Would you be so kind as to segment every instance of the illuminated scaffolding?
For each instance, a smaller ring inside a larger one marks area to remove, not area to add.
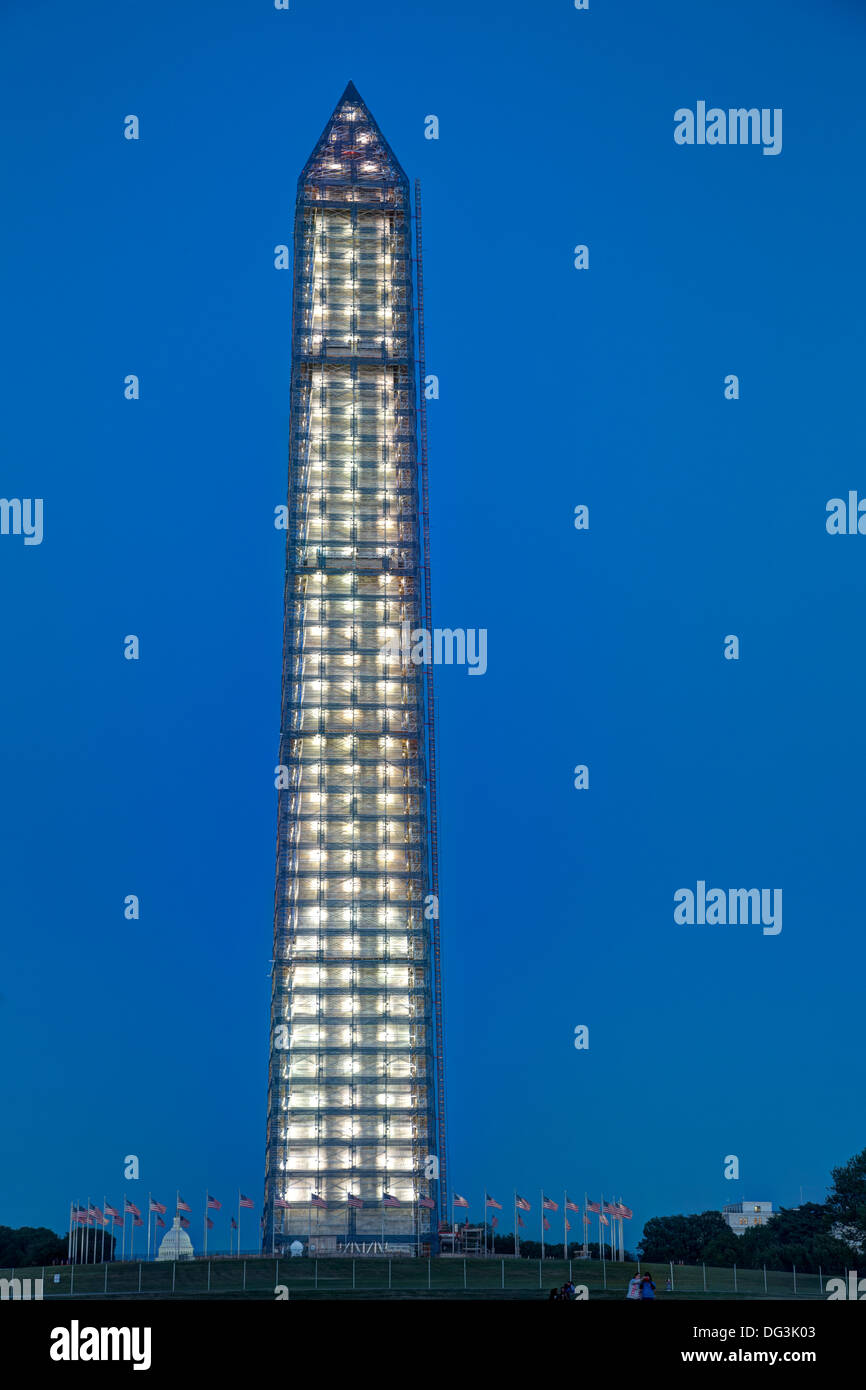
[[[429,552],[426,522],[426,441],[416,367],[410,195],[405,175],[355,88],[349,84],[299,179],[295,219],[290,452],[280,765],[285,769],[279,794],[264,1231],[264,1247],[281,1249],[295,1239],[335,1237],[338,1247],[378,1241],[436,1251],[439,1213],[445,1211],[444,1106],[431,673],[400,650],[403,627],[429,626]]]

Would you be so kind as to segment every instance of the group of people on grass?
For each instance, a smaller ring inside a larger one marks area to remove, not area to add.
[[[642,1276],[638,1270],[632,1277],[629,1282],[626,1295],[627,1299],[651,1300],[655,1298],[656,1286],[650,1274],[645,1272]],[[570,1279],[560,1286],[554,1286],[550,1291],[547,1301],[576,1301],[576,1291],[575,1284]],[[667,1279],[666,1290],[671,1290],[671,1280]]]
[[[626,1296],[629,1299],[651,1300],[655,1298],[655,1285],[649,1273],[642,1275],[637,1271],[629,1281]]]
[[[576,1288],[574,1283],[570,1279],[560,1286],[555,1286],[550,1290],[548,1301],[576,1301]]]

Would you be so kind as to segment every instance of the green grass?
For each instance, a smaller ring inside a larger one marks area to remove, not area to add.
[[[210,1261],[210,1293],[208,1289],[208,1262],[202,1259],[187,1263],[121,1263],[45,1269],[44,1297],[84,1299],[106,1295],[110,1297],[174,1299],[203,1298],[273,1300],[276,1283],[287,1286],[290,1299],[344,1298],[357,1300],[374,1298],[545,1299],[551,1288],[569,1277],[569,1264],[561,1260],[544,1260],[540,1275],[538,1260],[466,1259],[448,1257],[425,1259],[322,1258],[316,1261],[304,1257],[297,1259],[250,1258],[246,1261],[219,1259]],[[767,1271],[765,1292],[763,1271],[738,1269],[735,1290],[733,1269],[706,1267],[706,1281],[701,1266],[674,1266],[674,1292],[665,1293],[665,1282],[670,1272],[668,1265],[640,1265],[652,1274],[660,1301],[774,1298],[822,1299],[818,1275],[798,1274],[796,1296],[792,1272]],[[587,1286],[591,1299],[624,1299],[627,1283],[637,1266],[631,1263],[602,1266],[597,1262],[572,1261],[573,1281]],[[14,1270],[16,1278],[41,1278],[42,1268]],[[0,1269],[0,1276],[11,1277],[13,1271]]]

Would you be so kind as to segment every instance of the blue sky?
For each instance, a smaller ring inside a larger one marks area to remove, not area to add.
[[[64,1227],[70,1197],[120,1198],[124,1155],[139,1155],[143,1176],[127,1195],[262,1195],[280,681],[283,539],[271,519],[285,495],[291,281],[273,267],[273,246],[290,241],[296,177],[350,78],[424,197],[428,368],[442,383],[429,415],[435,623],[489,630],[487,675],[438,674],[443,911],[451,1181],[479,1214],[484,1185],[507,1206],[514,1187],[534,1202],[527,1234],[537,1234],[539,1191],[620,1195],[635,1210],[629,1245],[649,1216],[753,1198],[821,1200],[830,1168],[863,1147],[862,925],[865,538],[827,536],[826,501],[866,487],[863,414],[863,7],[849,2],[621,3],[460,4],[214,3],[69,6],[32,0],[4,5],[0,23],[3,333],[2,496],[44,498],[44,543],[0,535],[4,654],[0,699],[2,931],[0,1222]],[[676,926],[672,894],[699,881],[784,889],[784,930]],[[783,108],[784,150],[676,146],[673,113],[697,104]],[[122,660],[124,634],[141,636],[141,661]],[[141,921],[123,920],[125,894],[141,896]],[[126,374],[141,376],[141,401],[123,400]],[[725,1155],[740,1157],[740,1183],[722,1179]],[[590,765],[590,790],[573,790],[575,764]],[[140,141],[122,139],[126,114],[140,116]],[[722,659],[727,633],[740,636],[740,661]],[[575,244],[590,246],[590,270],[573,269]],[[573,1049],[575,1025],[590,1026],[590,1050]],[[590,530],[573,529],[576,504],[590,506]],[[726,374],[739,375],[740,400],[723,399]],[[429,113],[440,117],[440,140],[423,139]]]

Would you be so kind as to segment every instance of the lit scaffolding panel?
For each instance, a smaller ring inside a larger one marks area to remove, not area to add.
[[[296,208],[287,554],[280,765],[287,771],[279,793],[271,1045],[264,1232],[266,1249],[315,1236],[343,1247],[380,1240],[436,1249],[436,1085],[431,937],[425,904],[430,888],[424,671],[402,656],[402,625],[419,626],[422,600],[409,183],[364,104],[350,84],[300,178]]]

